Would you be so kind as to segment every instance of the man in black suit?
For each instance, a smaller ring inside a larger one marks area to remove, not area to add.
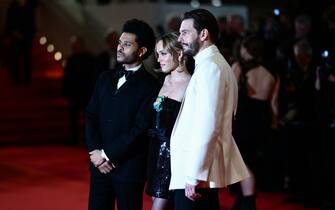
[[[90,183],[89,206],[89,210],[114,210],[116,200],[118,210],[138,210],[142,209],[142,195],[145,181],[147,144],[146,131],[150,124],[153,98],[157,95],[159,87],[158,83],[153,76],[145,70],[142,61],[148,57],[154,49],[155,41],[155,37],[152,28],[146,23],[137,19],[133,19],[126,22],[123,27],[123,31],[120,37],[117,52],[117,62],[126,69],[119,69],[103,72],[98,79],[95,90],[86,111],[86,139],[91,161],[90,166],[91,178]]]

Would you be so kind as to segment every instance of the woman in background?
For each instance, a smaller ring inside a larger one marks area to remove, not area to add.
[[[233,64],[232,67],[239,83],[239,99],[234,132],[234,136],[243,158],[247,165],[250,173],[250,177],[240,182],[240,191],[237,196],[235,204],[231,210],[256,210],[256,205],[255,198],[256,188],[255,173],[259,167],[260,155],[269,135],[271,127],[276,127],[277,122],[278,108],[277,98],[279,86],[279,81],[263,64],[263,48],[262,41],[255,36],[251,35],[243,39],[240,49],[240,53],[241,61]]]

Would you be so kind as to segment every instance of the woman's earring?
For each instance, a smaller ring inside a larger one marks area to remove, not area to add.
[[[183,61],[179,61],[178,63],[178,67],[177,72],[183,72],[185,67],[185,63]]]
[[[180,53],[178,57],[178,67],[177,72],[183,72],[185,67],[185,60],[183,54],[183,53],[181,50]]]

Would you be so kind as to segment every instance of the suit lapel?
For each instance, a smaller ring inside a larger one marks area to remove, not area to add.
[[[134,83],[141,79],[138,77],[142,77],[145,70],[145,69],[142,63],[142,65],[141,68],[135,72],[129,78],[122,86],[117,89],[118,78],[116,81],[115,89],[114,94],[115,95],[116,95],[132,87]]]
[[[111,87],[111,91],[115,94],[115,93],[117,90],[118,77],[117,73],[117,69],[115,69],[110,76],[110,83],[112,83],[108,86]]]

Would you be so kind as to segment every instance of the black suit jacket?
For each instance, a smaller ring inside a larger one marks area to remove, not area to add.
[[[152,116],[152,103],[158,92],[159,88],[158,83],[154,77],[148,73],[143,66],[137,71],[117,90],[118,79],[117,75],[117,71],[114,70],[103,72],[100,76],[97,82],[96,87],[86,111],[86,140],[89,152],[95,149],[103,149],[110,161],[117,166],[112,172],[106,175],[101,174],[91,163],[91,176],[110,176],[116,179],[124,181],[136,182],[145,180],[148,142],[146,135]]]

